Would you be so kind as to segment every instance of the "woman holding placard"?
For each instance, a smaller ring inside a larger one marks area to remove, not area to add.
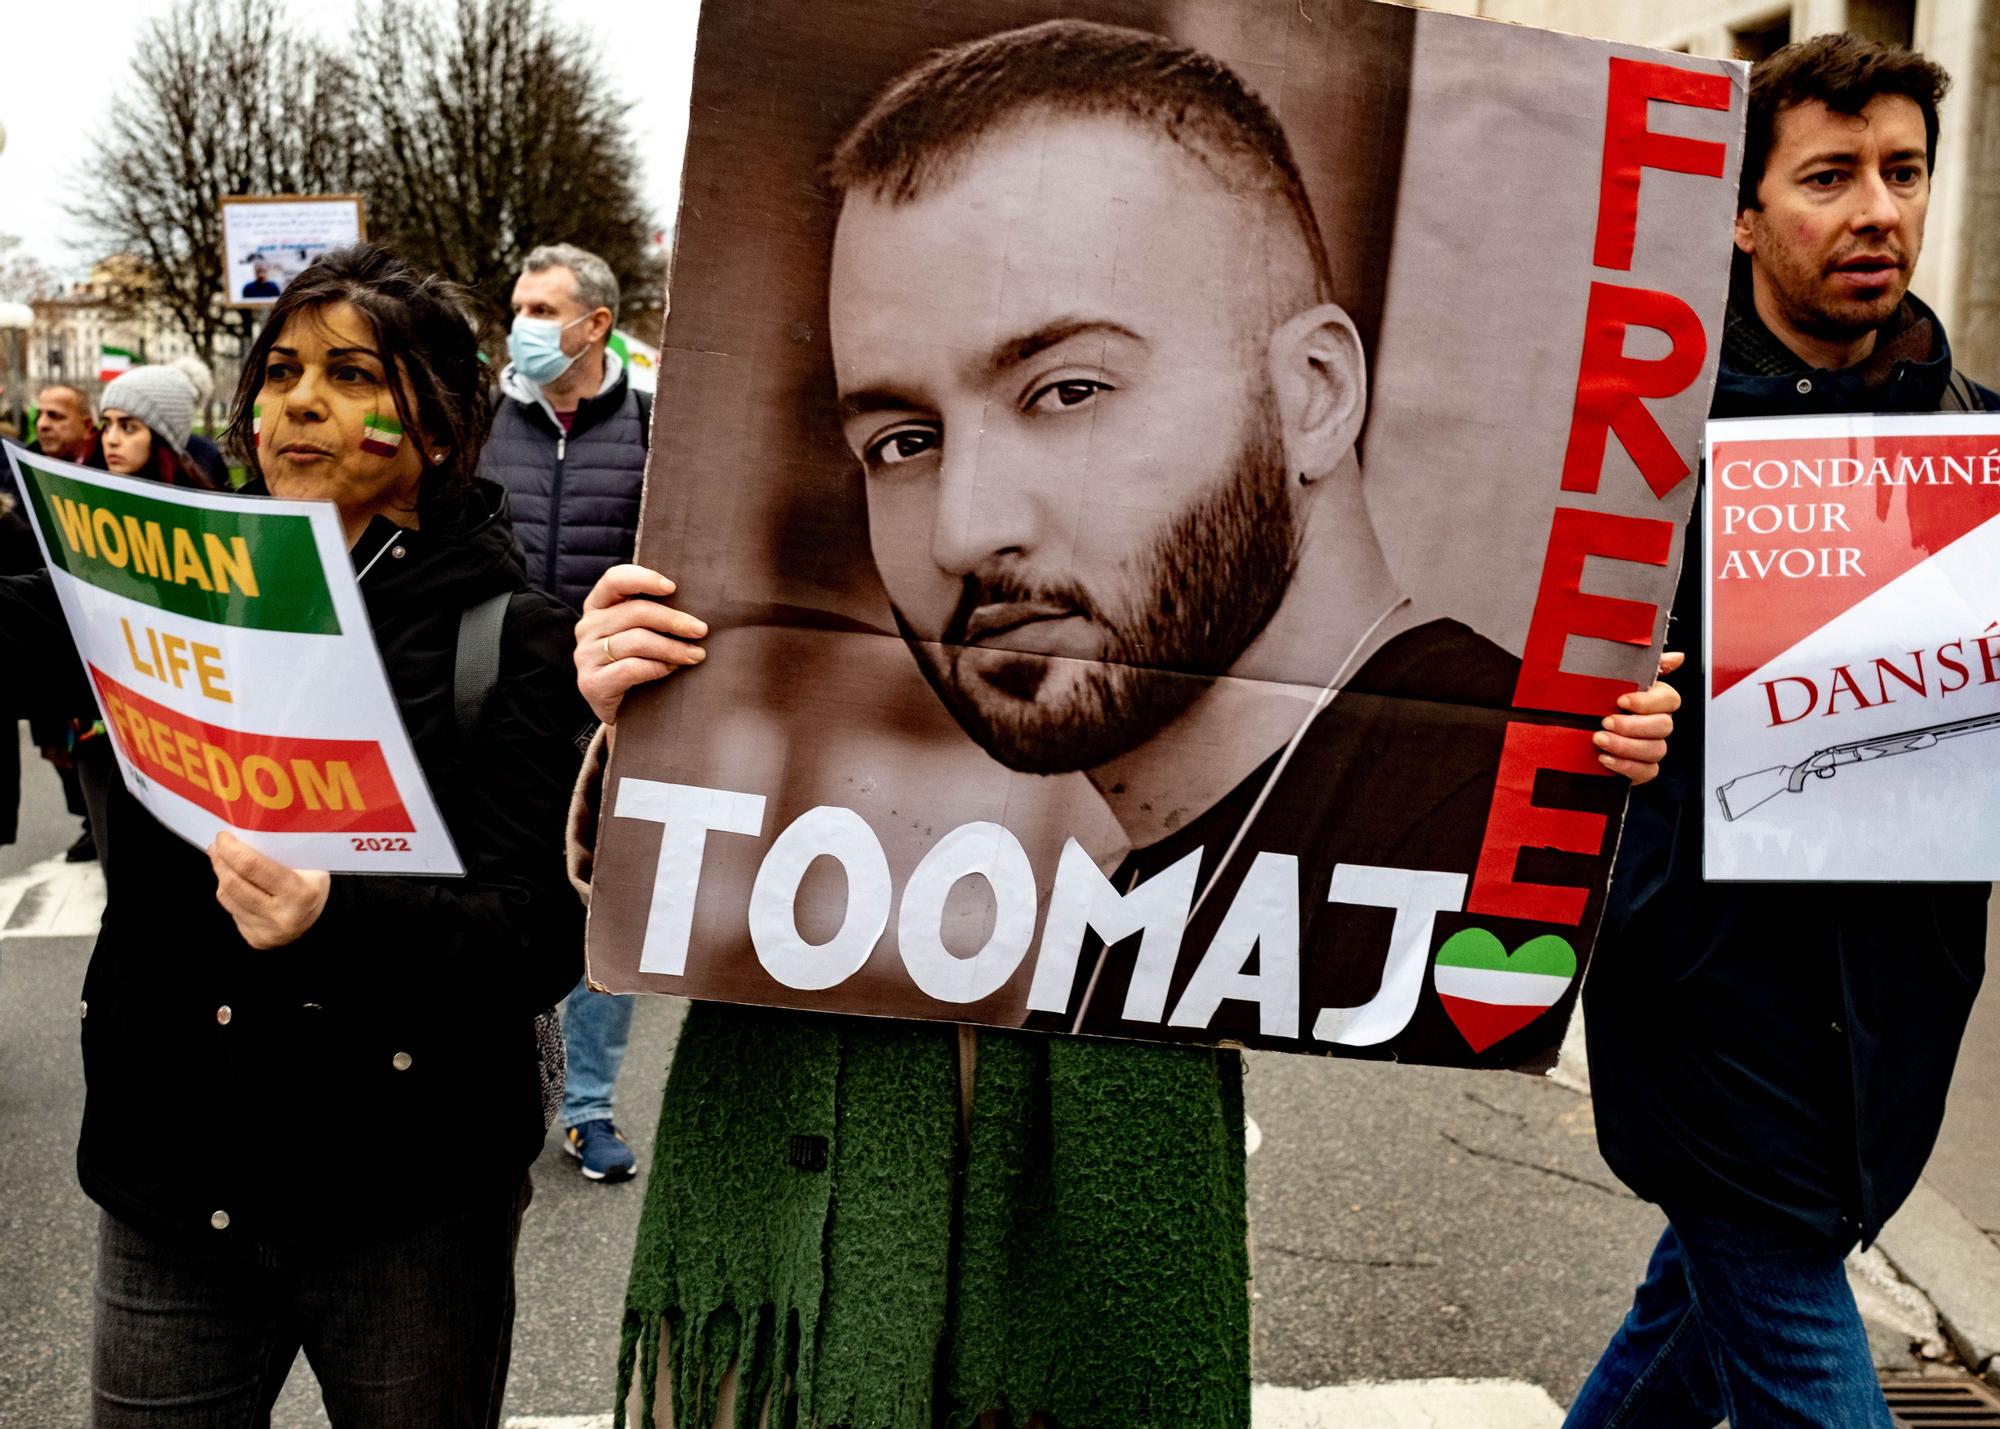
[[[179,841],[120,786],[109,809],[120,852],[80,1006],[89,1090],[77,1163],[84,1190],[102,1206],[92,1417],[97,1426],[265,1423],[299,1349],[306,1350],[334,1425],[497,1426],[512,1330],[514,1253],[532,1163],[544,1140],[547,1065],[537,1021],[577,980],[582,916],[564,872],[560,832],[588,711],[565,672],[573,616],[526,585],[500,491],[474,477],[489,412],[475,339],[456,290],[364,245],[326,255],[286,288],[248,356],[229,433],[258,493],[335,505],[397,707],[467,874],[462,878],[353,876],[290,868],[224,832],[206,852]],[[46,574],[0,580],[0,658],[17,670],[58,672],[82,695],[72,644]],[[454,708],[454,672],[463,612],[498,609],[497,664],[471,714]]]

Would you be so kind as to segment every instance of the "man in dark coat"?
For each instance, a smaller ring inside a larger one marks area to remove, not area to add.
[[[1600,946],[1584,997],[1600,1147],[1615,1172],[1670,1219],[1632,1309],[1572,1408],[1568,1424],[1840,1425],[1890,1427],[1863,1327],[1842,1269],[1848,1250],[1871,1239],[1911,1190],[1935,1141],[1961,1036],[1983,973],[1986,884],[1711,884],[1702,882],[1702,706],[1691,699],[1659,779],[1633,796]],[[1846,35],[1827,35],[1785,48],[1753,70],[1733,287],[1713,416],[2000,410],[2000,398],[1955,372],[1941,323],[1907,288],[1920,251],[1945,73],[1920,55]],[[1692,524],[1674,616],[1681,645],[1700,640],[1703,598],[1698,526]],[[1699,689],[1702,669],[1690,659],[1685,687]]]
[[[603,259],[571,244],[539,247],[529,254],[512,295],[514,317],[493,430],[481,457],[481,473],[507,488],[516,532],[525,551],[529,580],[578,609],[600,575],[633,555],[648,436],[650,397],[633,389],[620,357],[607,349],[620,299],[617,280]],[[589,1180],[624,1180],[635,1170],[635,1159],[613,1120],[613,1091],[629,1035],[632,1002],[590,990],[580,979],[563,1010],[569,1085],[562,1114],[568,1148]]]
[[[35,570],[40,563],[40,554],[31,528],[18,508],[18,499],[7,490],[11,483],[0,472],[0,575],[22,574]],[[13,720],[0,729],[0,846],[12,843],[17,835],[21,776],[19,743]]]
[[[96,435],[89,404],[79,389],[63,384],[52,384],[37,392],[36,440],[27,450],[66,461],[81,462],[89,455]],[[66,855],[69,862],[89,862],[98,857],[94,836],[87,820],[87,803],[69,744],[68,711],[44,711],[29,720],[31,738],[62,783],[67,810],[85,823]],[[13,543],[0,568],[0,574],[22,574],[40,567],[41,555],[23,514],[15,512],[26,544]],[[83,711],[92,708],[86,700]]]

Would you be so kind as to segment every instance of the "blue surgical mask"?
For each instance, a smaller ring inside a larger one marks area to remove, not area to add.
[[[554,320],[520,315],[514,317],[508,341],[509,354],[514,369],[533,384],[546,387],[561,378],[581,358],[582,352],[572,355],[564,353],[561,346],[561,336],[568,328],[586,320],[590,313],[567,324],[561,324]]]

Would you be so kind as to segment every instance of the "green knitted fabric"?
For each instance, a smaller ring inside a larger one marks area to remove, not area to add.
[[[627,1297],[619,1364],[618,1425],[636,1372],[650,1423],[657,1392],[659,1330],[668,1327],[676,1429],[711,1429],[723,1372],[739,1358],[738,1429],[753,1429],[764,1392],[775,1385],[770,1423],[789,1429],[962,1429],[987,1411],[1012,1427],[1038,1413],[1059,1429],[1245,1429],[1249,1421],[1249,1328],[1240,1056],[1224,1052],[981,1032],[968,1144],[960,1147],[955,1034],[949,1027],[829,1019],[700,1003],[691,1009],[668,1081]],[[826,1170],[803,1169],[789,1156],[794,1136],[827,1138]]]
[[[1237,1053],[1099,1041],[982,1034],[963,1196],[948,1383],[952,1429],[971,1425],[981,1411],[998,1411],[1003,1424],[1020,1425],[1038,1411],[1053,1425],[1111,1429],[1241,1429],[1249,1424],[1250,1342],[1241,1059]]]

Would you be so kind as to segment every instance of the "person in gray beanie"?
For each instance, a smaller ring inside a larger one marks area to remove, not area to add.
[[[230,482],[228,465],[215,442],[202,432],[196,431],[189,436],[186,446],[186,455],[216,489],[226,489]],[[209,409],[214,393],[214,377],[211,369],[201,358],[192,354],[185,354],[169,360],[168,366],[188,377],[195,389],[195,402],[198,413]]]
[[[196,389],[188,375],[168,366],[146,366],[130,370],[108,383],[101,393],[99,449],[88,462],[114,473],[161,481],[166,484],[211,488],[214,484],[186,455],[193,422]]]

